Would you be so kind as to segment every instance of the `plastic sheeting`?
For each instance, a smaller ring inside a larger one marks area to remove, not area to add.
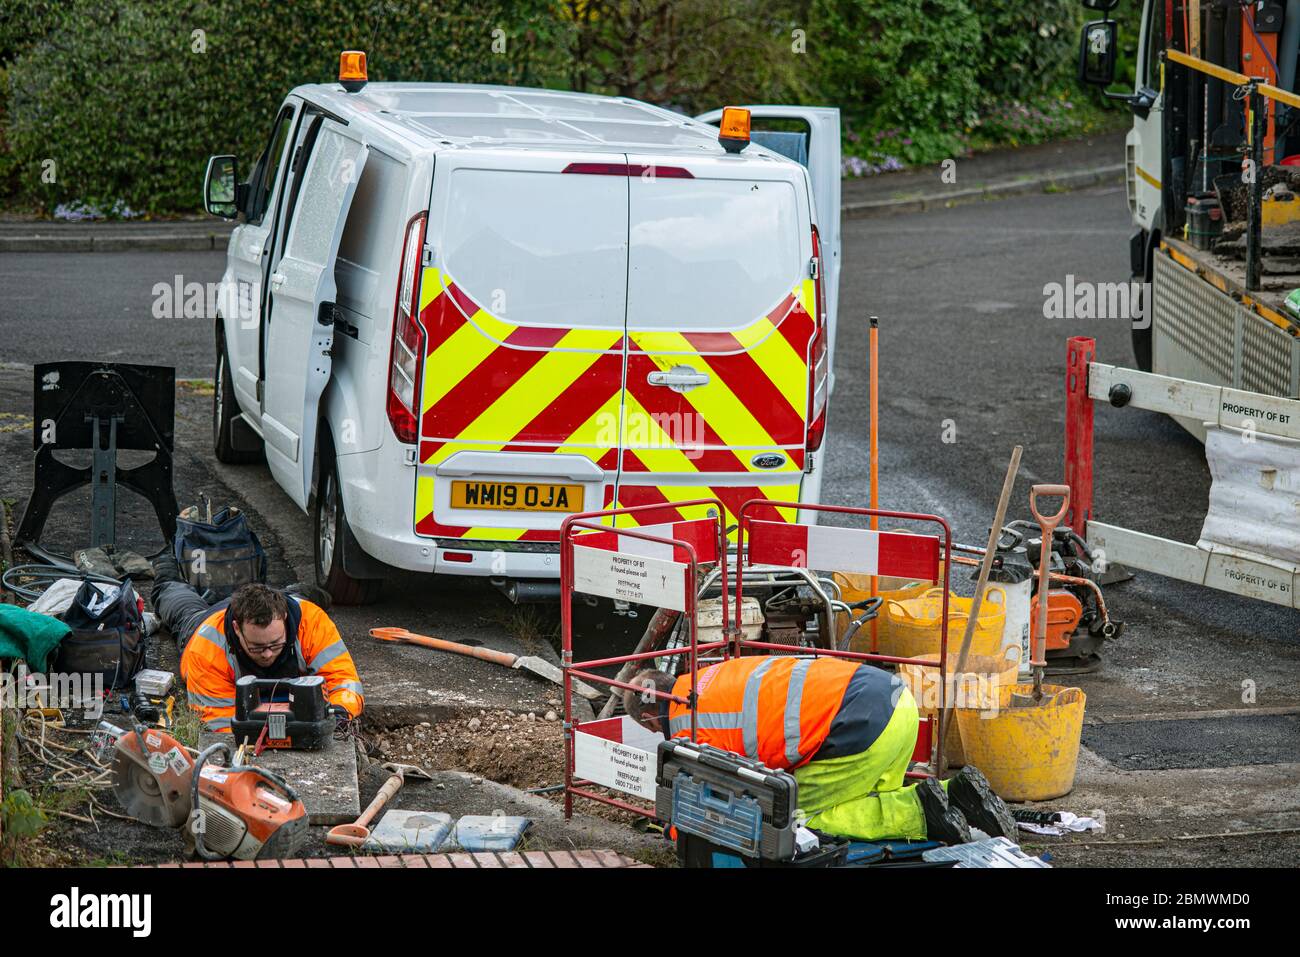
[[[1209,506],[1198,547],[1212,551],[1234,550],[1256,556],[1268,562],[1300,565],[1300,443],[1241,430],[1209,428],[1205,448],[1213,482],[1209,497]]]

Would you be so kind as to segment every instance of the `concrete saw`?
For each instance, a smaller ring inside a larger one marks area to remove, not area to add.
[[[232,766],[234,753],[226,742],[215,743],[193,759],[177,739],[159,729],[138,725],[117,737],[113,762],[113,790],[125,812],[143,823],[157,827],[183,828],[187,847],[206,860],[227,859],[248,860],[290,857],[305,841],[309,833],[307,811],[291,785],[268,770],[249,765]],[[208,763],[218,753],[225,755],[225,766]]]

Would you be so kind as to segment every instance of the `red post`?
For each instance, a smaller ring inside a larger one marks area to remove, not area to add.
[[[1064,478],[1071,491],[1066,523],[1079,535],[1086,538],[1086,527],[1092,516],[1093,480],[1093,401],[1088,394],[1089,364],[1095,360],[1096,350],[1095,339],[1087,337],[1071,337],[1067,343],[1065,444]]]

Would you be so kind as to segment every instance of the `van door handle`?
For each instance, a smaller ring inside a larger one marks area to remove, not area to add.
[[[283,285],[287,278],[285,274],[281,272],[276,272],[270,275],[270,279],[271,285],[273,289],[278,289]]]
[[[668,387],[678,392],[685,392],[691,389],[708,384],[710,378],[707,373],[698,372],[687,366],[677,366],[667,371],[658,370],[650,372],[647,377],[647,382],[652,385]]]
[[[264,252],[264,247],[262,242],[250,242],[246,244],[246,250],[251,257],[260,258]]]

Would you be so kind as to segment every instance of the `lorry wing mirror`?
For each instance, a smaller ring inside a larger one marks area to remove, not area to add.
[[[1088,22],[1082,29],[1079,55],[1079,79],[1081,83],[1105,88],[1114,82],[1117,62],[1117,22],[1108,20]]]
[[[204,208],[209,214],[226,219],[235,219],[239,211],[236,177],[236,158],[232,155],[215,155],[210,157],[205,175],[204,188]]]

